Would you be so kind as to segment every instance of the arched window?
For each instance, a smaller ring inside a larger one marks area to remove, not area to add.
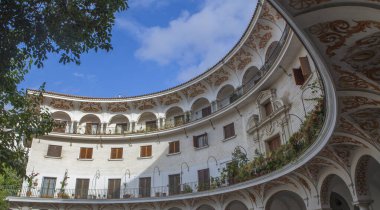
[[[128,132],[129,130],[129,120],[126,116],[122,115],[116,115],[112,117],[109,123],[109,127],[107,129],[107,134],[124,134]]]
[[[178,126],[184,124],[186,121],[183,109],[177,106],[173,107],[172,107],[166,112],[165,127],[166,128],[168,128]]]
[[[193,103],[191,108],[192,116],[192,120],[200,119],[201,118],[205,117],[211,114],[211,105],[209,101],[205,98],[199,98]]]
[[[100,125],[101,121],[100,120],[96,115],[92,114],[88,114],[84,116],[80,119],[78,131],[79,129],[79,133],[84,134],[91,135],[95,135],[100,133]]]
[[[158,122],[157,118],[155,114],[151,112],[145,112],[141,114],[137,123],[136,132],[142,132],[147,131],[145,132],[156,131],[158,128]]]
[[[229,85],[226,85],[220,89],[217,95],[217,101],[218,109],[220,109],[228,105],[237,99],[237,94],[236,96],[234,92],[234,88],[233,86],[228,84]]]

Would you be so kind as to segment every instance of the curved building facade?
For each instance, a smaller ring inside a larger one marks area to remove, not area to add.
[[[107,209],[224,210],[262,209],[269,210],[301,210],[310,209],[355,210],[380,209],[380,108],[379,58],[380,1],[338,1],[269,0],[260,2],[246,31],[232,50],[217,64],[202,74],[183,84],[160,92],[135,97],[117,98],[94,98],[45,92],[41,106],[50,110],[55,121],[55,127],[49,135],[37,137],[24,144],[30,148],[27,172],[32,177],[31,181],[25,181],[21,189],[10,189],[13,195],[7,198],[13,209]],[[32,89],[29,94],[37,94]]]

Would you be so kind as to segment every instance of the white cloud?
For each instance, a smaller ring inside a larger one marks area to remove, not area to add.
[[[90,74],[86,74],[75,72],[73,74],[74,78],[75,77],[83,79],[86,79],[91,82],[95,82],[97,80],[96,75]]]
[[[176,65],[180,68],[177,78],[179,82],[186,81],[211,67],[229,51],[241,36],[248,24],[254,8],[256,1],[248,0],[206,0],[199,11],[193,14],[183,11],[181,15],[175,19],[169,22],[168,26],[164,27],[157,26],[153,27],[146,27],[142,26],[138,23],[127,20],[118,20],[118,25],[136,36],[141,44],[135,54],[139,59],[149,61],[154,61],[162,65]]]

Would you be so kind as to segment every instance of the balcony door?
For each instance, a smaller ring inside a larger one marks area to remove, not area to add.
[[[75,198],[80,199],[86,199],[88,198],[89,184],[89,179],[77,179],[76,181],[75,194]]]
[[[140,178],[139,181],[139,195],[142,197],[150,197],[151,195],[151,177],[143,177],[145,178]]]
[[[44,198],[53,198],[55,193],[56,178],[48,177],[44,177],[43,179],[41,191],[41,197]]]
[[[172,174],[174,175],[169,175],[169,195],[175,195],[180,193],[180,174]]]

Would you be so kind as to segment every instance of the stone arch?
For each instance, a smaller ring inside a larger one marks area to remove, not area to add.
[[[265,205],[265,210],[280,210],[278,209],[285,210],[306,210],[306,206],[304,200],[297,193],[287,190],[281,190],[281,191],[274,193],[268,200]]]
[[[149,131],[153,131],[158,129],[158,119],[156,114],[152,112],[144,112],[140,114],[137,120],[136,129],[137,132]]]
[[[68,122],[72,121],[71,117],[70,116],[67,112],[61,111],[55,111],[57,112],[53,112],[51,115],[54,120],[66,121]]]
[[[216,209],[211,206],[207,204],[203,204],[201,205],[197,208],[195,209],[198,210],[214,210]]]
[[[93,135],[99,134],[101,129],[100,130],[101,121],[99,117],[97,115],[93,114],[87,114],[83,116],[82,116],[79,122],[78,131],[80,134]]]
[[[228,84],[226,84],[219,89],[217,93],[216,98],[218,109],[222,108],[228,105],[234,101],[238,98],[233,96],[235,96],[235,89],[232,85]]]
[[[379,199],[380,193],[380,181],[378,177],[380,176],[380,162],[371,156],[369,155],[362,155],[358,161],[355,168],[355,187],[358,199],[356,202],[360,205],[367,205],[367,207],[372,204],[372,209],[380,209],[380,203]]]
[[[128,117],[124,115],[120,114],[114,116],[112,116],[110,120],[107,129],[106,127],[106,132],[109,134],[123,134],[129,130],[129,128],[130,122]]]
[[[186,121],[186,117],[184,112],[182,108],[178,106],[171,106],[165,113],[165,128],[168,128],[178,126],[184,124]]]
[[[51,114],[52,119],[53,117],[54,123],[53,132],[64,133],[70,130],[71,121],[72,121],[70,116],[68,113],[61,111],[57,111]]]
[[[322,183],[320,186],[320,199],[321,207],[324,208],[332,208],[339,209],[339,207],[348,206],[350,210],[354,210],[352,205],[353,201],[353,198],[349,188],[348,187],[347,183],[339,176],[335,174],[329,174],[324,178]]]
[[[194,101],[191,106],[192,117],[192,120],[201,119],[199,118],[205,117],[211,114],[211,104],[207,98],[203,97],[201,97]]]
[[[248,210],[248,207],[242,202],[238,200],[234,200],[230,202],[225,209],[226,210]]]
[[[251,66],[253,67],[248,68],[244,73],[241,79],[242,87],[244,93],[250,90],[254,85],[258,83],[262,76],[261,71],[255,66]]]

